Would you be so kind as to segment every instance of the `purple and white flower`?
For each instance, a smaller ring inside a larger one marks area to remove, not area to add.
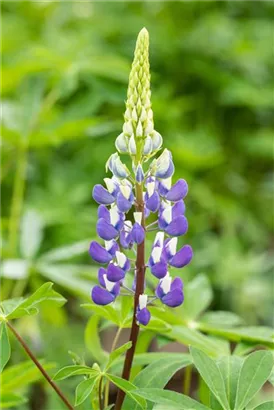
[[[136,317],[137,323],[145,326],[149,323],[151,316],[151,315],[148,309],[147,308],[147,299],[148,299],[147,295],[143,294],[139,296],[139,303],[137,308]]]
[[[92,289],[91,293],[91,297],[94,303],[100,305],[107,305],[113,302],[119,294],[120,292],[120,284],[119,282],[115,283],[112,282],[107,279],[107,275],[105,270],[104,268],[100,268],[98,274],[98,279],[101,286],[96,285]]]
[[[170,307],[175,307],[179,306],[183,303],[184,299],[183,288],[183,283],[181,279],[182,278],[176,277],[172,282],[172,279],[168,272],[167,272],[166,276],[161,280],[160,281],[156,289],[155,293],[158,298],[162,301],[162,303]]]

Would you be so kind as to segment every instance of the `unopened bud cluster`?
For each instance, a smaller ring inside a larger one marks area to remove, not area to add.
[[[162,142],[162,138],[160,134],[154,130],[153,113],[151,106],[150,76],[149,65],[149,56],[148,51],[149,43],[148,32],[144,28],[139,34],[136,45],[135,54],[129,79],[129,83],[127,95],[126,108],[124,119],[123,132],[117,138],[115,143],[117,150],[121,153],[128,153],[134,158],[137,154],[139,150],[144,160],[145,160],[156,153],[161,148]]]

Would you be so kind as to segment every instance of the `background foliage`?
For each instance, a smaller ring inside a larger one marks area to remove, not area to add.
[[[165,146],[173,152],[177,177],[184,177],[188,182],[187,214],[190,228],[185,240],[193,246],[195,257],[191,265],[181,273],[186,283],[201,272],[207,275],[214,289],[213,309],[230,310],[241,315],[248,325],[271,325],[272,268],[271,253],[273,249],[272,225],[273,183],[271,170],[273,151],[273,52],[271,48],[272,21],[274,14],[273,4],[268,2],[11,2],[2,2],[3,22],[2,96],[3,100],[2,151],[2,235],[3,241],[2,298],[17,297],[35,289],[47,279],[55,282],[59,291],[70,300],[65,308],[48,307],[41,310],[41,315],[20,319],[19,328],[38,354],[63,366],[68,363],[68,350],[72,348],[80,355],[86,350],[83,344],[84,324],[88,315],[79,305],[89,301],[90,288],[96,275],[96,270],[87,254],[89,241],[95,237],[96,208],[91,198],[91,190],[94,184],[102,181],[105,173],[104,164],[114,149],[114,141],[121,129],[129,70],[137,33],[145,25],[149,31],[151,44],[152,97],[156,128],[164,137]],[[22,360],[24,356],[18,348],[12,358],[14,365]],[[56,408],[55,395],[49,395],[48,409]]]

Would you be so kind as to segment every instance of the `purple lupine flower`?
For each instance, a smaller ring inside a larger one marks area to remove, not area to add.
[[[99,205],[98,210],[97,235],[104,240],[104,245],[94,240],[90,245],[89,252],[93,260],[104,266],[99,268],[98,275],[99,286],[93,286],[91,297],[94,303],[105,305],[114,301],[122,288],[131,291],[124,283],[129,271],[134,269],[133,292],[139,292],[136,285],[140,271],[148,267],[150,271],[159,281],[155,291],[156,296],[165,306],[176,307],[183,303],[183,282],[178,276],[173,281],[168,272],[169,267],[181,268],[190,263],[193,255],[192,248],[188,245],[184,245],[177,251],[178,238],[187,232],[188,224],[185,214],[185,205],[184,200],[188,191],[188,185],[184,179],[179,179],[172,185],[172,176],[174,172],[174,165],[171,152],[165,148],[145,169],[145,164],[157,154],[163,144],[163,138],[154,128],[153,113],[151,107],[150,94],[148,52],[148,33],[144,28],[139,35],[130,80],[122,133],[117,138],[115,143],[118,153],[128,154],[132,163],[132,171],[124,164],[117,152],[111,155],[106,164],[106,170],[112,173],[111,178],[104,178],[105,187],[97,183],[93,189],[93,198]],[[147,306],[148,295],[138,294],[138,305],[135,313],[137,324],[148,325],[151,316]],[[160,229],[157,233],[146,266],[144,259],[144,243],[146,234],[155,229]],[[131,265],[128,251],[137,253],[136,264]],[[149,216],[156,213],[157,220],[145,226],[145,222]],[[146,287],[145,277],[141,287]],[[157,223],[159,228],[151,227]]]
[[[134,215],[135,222],[132,229],[131,233],[133,242],[134,242],[139,245],[140,244],[144,241],[145,235],[145,233],[144,229],[141,224],[142,218],[142,213],[140,212],[135,212]]]
[[[118,211],[117,207],[110,208],[110,212],[104,205],[100,205],[98,209],[98,213],[99,219],[97,223],[97,232],[100,237],[105,240],[109,240],[117,238],[121,229],[122,229],[124,220],[124,214]]]
[[[151,316],[151,314],[147,308],[147,295],[143,294],[139,296],[139,303],[137,308],[136,317],[137,323],[145,326],[149,323]]]
[[[168,272],[167,272],[166,276],[162,279],[160,281],[156,289],[155,293],[158,298],[162,301],[162,303],[170,307],[175,307],[180,306],[183,302],[184,298],[183,291],[183,283],[181,279],[182,278],[176,277],[172,282],[172,279]]]
[[[107,279],[107,275],[105,270],[104,268],[100,268],[98,274],[98,279],[101,286],[97,286],[97,285],[92,288],[91,295],[93,302],[99,305],[105,305],[109,304],[114,301],[119,294],[120,292],[120,284],[119,282],[115,283],[112,282]]]
[[[116,241],[112,240],[110,241],[105,241],[105,248],[98,243],[99,242],[93,241],[91,242],[89,250],[90,255],[93,259],[95,261],[99,263],[104,264],[109,262],[112,260],[115,253],[119,248],[119,247]]]

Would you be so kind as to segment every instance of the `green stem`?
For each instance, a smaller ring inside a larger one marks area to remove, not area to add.
[[[108,407],[109,391],[110,382],[107,378],[105,386],[104,407]],[[118,329],[114,338],[111,349],[111,352],[115,350],[120,334],[122,330],[122,328],[118,328]]]
[[[9,230],[8,251],[10,256],[12,257],[16,255],[17,248],[18,242],[18,238],[20,219],[22,208],[24,194],[26,178],[27,160],[27,155],[28,151],[27,146],[21,146],[18,151],[17,164],[14,180],[12,199],[11,206],[11,210],[9,222]]]
[[[183,393],[188,396],[189,396],[191,384],[192,370],[192,366],[190,365],[185,368],[183,384]]]

